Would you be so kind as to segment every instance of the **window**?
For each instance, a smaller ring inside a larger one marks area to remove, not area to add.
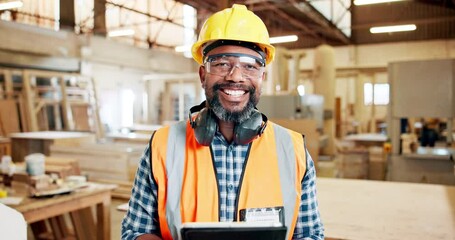
[[[364,86],[364,104],[366,105],[370,105],[374,102],[374,105],[387,105],[389,102],[389,84],[387,83],[380,83],[374,84],[374,88],[372,83],[365,83]]]

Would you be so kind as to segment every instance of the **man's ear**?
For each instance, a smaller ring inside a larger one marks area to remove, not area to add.
[[[199,75],[202,86],[204,84],[205,80],[206,71],[204,66],[202,64],[199,68]]]

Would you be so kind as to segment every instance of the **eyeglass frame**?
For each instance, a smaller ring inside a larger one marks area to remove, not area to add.
[[[261,65],[258,67],[264,70],[265,68],[265,59],[254,56],[249,54],[239,53],[219,53],[221,54],[216,54],[205,56],[203,64],[209,74],[212,74],[217,76],[224,77],[231,75],[233,72],[235,67],[239,68],[242,72],[242,76],[249,78],[253,77],[250,75],[244,74],[240,65],[238,64],[232,65],[230,69],[226,72],[226,75],[221,75],[210,72],[210,68],[213,66],[208,66],[206,65],[212,63],[214,59],[222,57],[238,57],[236,58],[246,57],[251,58]],[[258,78],[264,71],[257,76]]]

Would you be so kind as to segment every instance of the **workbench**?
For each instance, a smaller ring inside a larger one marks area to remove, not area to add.
[[[115,187],[115,185],[110,185],[90,183],[88,187],[79,189],[68,194],[56,196],[49,198],[30,198],[23,195],[24,199],[19,205],[10,206],[23,214],[25,221],[29,224],[56,217],[69,213],[71,216],[75,233],[78,239],[97,239],[110,240],[110,229],[111,225],[110,214],[111,192]],[[86,209],[94,206],[96,210],[96,217],[94,220],[90,210],[89,215],[77,214],[77,211]],[[18,192],[14,197],[21,196]],[[57,229],[53,227],[53,232]],[[87,236],[88,233],[92,236]]]
[[[371,240],[441,239],[448,240],[455,239],[455,186],[427,184],[391,182],[361,180],[318,178],[317,184],[319,207],[322,220],[324,224],[326,237],[330,239]]]
[[[455,185],[455,167],[454,162],[455,152],[455,148],[433,147],[418,147],[415,153],[391,154],[388,166],[387,180],[393,181],[416,182],[451,185]]]
[[[364,134],[357,134],[347,135],[343,140],[347,141],[351,141],[355,143],[355,145],[359,146],[363,146],[367,147],[372,146],[381,146],[382,148],[383,144],[387,141],[387,136],[383,134],[371,133],[366,133]]]

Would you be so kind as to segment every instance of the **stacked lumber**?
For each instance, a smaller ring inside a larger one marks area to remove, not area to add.
[[[45,171],[48,175],[49,174],[53,173],[58,175],[60,179],[64,179],[69,176],[76,175],[80,175],[80,168],[77,159],[73,158],[71,158],[45,157]]]
[[[336,175],[338,178],[359,179],[368,179],[369,169],[369,153],[367,148],[356,146],[354,142],[348,141],[336,141],[335,144],[337,152],[335,159],[336,171]]]
[[[81,174],[87,176],[89,181],[95,181],[99,179],[103,179],[119,181],[133,181],[135,175],[139,160],[144,150],[144,146],[142,145],[123,144],[115,143],[86,143],[76,147],[57,145],[52,145],[50,148],[50,156],[53,157],[72,158],[78,161],[81,172]]]
[[[368,179],[369,163],[369,159],[368,150],[362,149],[353,149],[351,150],[347,150],[340,152],[335,159],[336,165],[337,177],[341,178],[356,179]]]

